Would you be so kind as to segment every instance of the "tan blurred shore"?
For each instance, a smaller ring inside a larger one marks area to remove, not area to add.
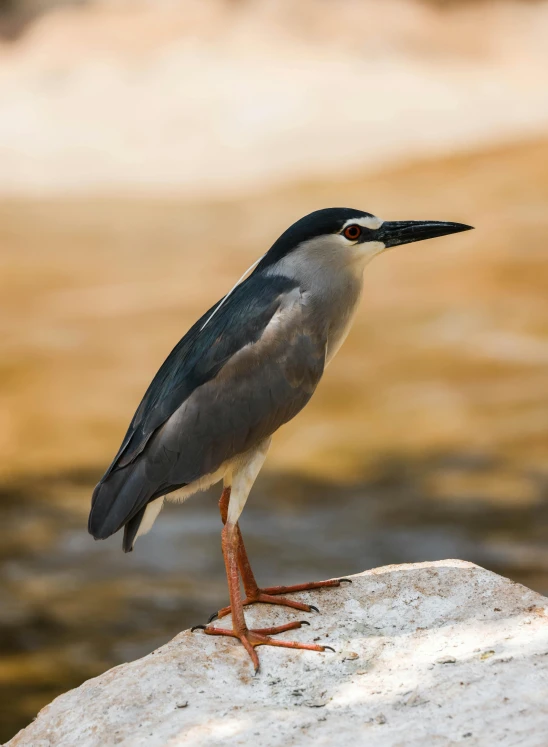
[[[306,212],[325,205],[344,204],[366,209],[389,219],[425,218],[469,221],[477,230],[459,237],[398,249],[376,260],[367,270],[364,298],[354,330],[325,377],[311,405],[276,437],[268,466],[351,479],[383,454],[444,452],[462,448],[497,454],[544,471],[548,449],[547,329],[548,141],[539,140],[495,150],[419,163],[375,175],[324,184],[303,183],[241,199],[202,203],[154,200],[4,200],[0,205],[0,228],[3,247],[1,277],[3,356],[1,367],[3,417],[0,466],[3,475],[52,472],[107,464],[148,382],[167,353],[198,315],[231,287],[240,274],[289,223]]]

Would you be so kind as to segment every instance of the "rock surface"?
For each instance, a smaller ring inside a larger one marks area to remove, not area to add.
[[[321,613],[308,615],[261,605],[246,611],[249,626],[261,627],[307,617],[311,625],[284,635],[308,642],[319,637],[337,650],[333,655],[260,647],[261,671],[254,678],[247,654],[236,641],[186,631],[147,657],[113,669],[56,699],[40,712],[36,720],[8,743],[10,747],[141,745],[175,747],[182,745],[353,745],[370,744],[379,747],[402,745],[519,745],[527,747],[546,745],[548,730],[548,598],[472,564],[456,560],[383,567],[354,576],[352,586],[298,595],[320,607]]]

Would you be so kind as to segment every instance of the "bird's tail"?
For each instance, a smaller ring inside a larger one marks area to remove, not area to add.
[[[91,509],[88,522],[88,531],[96,539],[105,539],[116,532],[142,512],[157,488],[145,477],[145,460],[138,460],[122,468],[116,469],[106,475],[98,484],[93,492]]]

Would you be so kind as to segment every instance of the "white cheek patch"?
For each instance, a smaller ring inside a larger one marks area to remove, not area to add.
[[[364,255],[371,258],[375,257],[386,249],[386,245],[381,242],[383,241],[366,241],[362,244],[358,244]]]
[[[363,247],[364,253],[373,256],[382,252],[386,249],[385,243],[376,241],[370,242],[364,242],[358,246]]]
[[[352,225],[358,225],[362,226],[371,230],[377,230],[383,225],[384,221],[379,218],[375,216],[362,216],[347,220],[343,226],[343,231],[347,226]]]

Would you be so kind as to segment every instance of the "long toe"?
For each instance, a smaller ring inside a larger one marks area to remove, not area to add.
[[[287,607],[305,612],[319,611],[316,606],[289,599],[282,595],[304,591],[316,590],[326,588],[335,588],[340,587],[342,583],[346,582],[351,584],[352,580],[343,578],[325,581],[311,582],[289,586],[281,586],[267,587],[263,589],[259,589],[257,594],[245,598],[242,603],[246,606],[256,603],[260,603],[273,604]],[[208,621],[210,623],[216,619],[220,619],[230,614],[231,610],[231,606],[226,606],[211,615]]]
[[[311,582],[289,586],[278,586],[265,588],[261,590],[264,594],[272,595],[276,595],[321,589],[324,588],[331,588],[340,587],[341,582],[345,582],[352,583],[350,579],[334,579],[325,581]]]
[[[259,669],[259,661],[256,653],[254,649],[259,646],[263,645],[286,648],[322,652],[329,650],[334,651],[334,649],[328,646],[292,641],[278,640],[272,637],[272,636],[302,627],[302,625],[309,625],[308,621],[297,621],[283,625],[266,628],[251,629],[238,632],[231,629],[218,628],[209,626],[204,629],[204,633],[209,635],[234,637],[239,639],[249,654],[254,666],[256,673]]]
[[[243,601],[243,605],[246,606],[257,603],[261,603],[284,606],[304,612],[319,611],[312,605],[265,593],[261,591],[257,596],[251,597],[247,597]],[[212,622],[213,620],[222,618],[231,613],[231,607],[228,606],[221,609],[210,617],[208,622]]]

